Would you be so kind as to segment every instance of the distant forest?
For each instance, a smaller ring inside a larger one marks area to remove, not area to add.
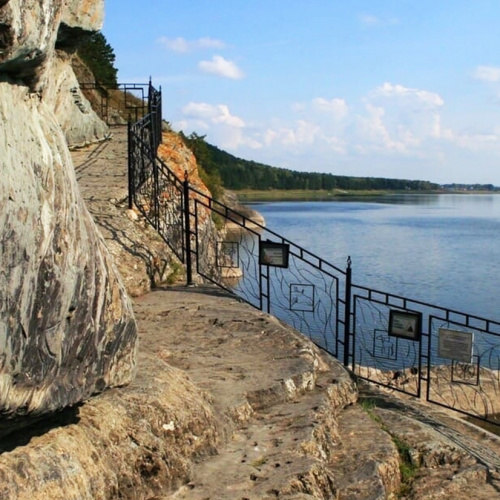
[[[331,190],[335,189],[348,190],[400,190],[423,191],[438,190],[440,186],[434,183],[418,180],[409,180],[369,177],[361,177],[341,176],[324,173],[309,173],[268,166],[257,162],[245,160],[234,156],[206,142],[205,137],[194,133],[186,136],[181,131],[181,135],[187,146],[191,149],[209,184],[215,185],[220,184],[227,189],[238,190],[246,189],[263,190]]]

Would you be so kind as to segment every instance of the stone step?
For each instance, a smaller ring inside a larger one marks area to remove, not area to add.
[[[399,445],[404,448],[407,460],[413,471],[404,489],[408,498],[413,500],[473,498],[477,500],[500,499],[500,438],[463,420],[456,415],[420,401],[395,395],[363,382],[360,387],[360,400],[371,404],[369,412],[381,428],[388,432]]]
[[[217,412],[233,424],[226,425],[228,440],[225,446],[219,447],[218,454],[195,465],[191,481],[166,498],[193,499],[337,498],[380,499],[399,488],[399,464],[397,451],[390,437],[357,406],[351,406],[357,400],[357,391],[347,371],[337,362],[292,329],[271,316],[243,305],[231,295],[221,292],[206,294],[204,302],[200,304],[197,295],[202,290],[183,290],[173,294],[167,290],[150,294],[144,299],[136,299],[135,308],[139,323],[150,332],[162,332],[160,341],[158,333],[142,339],[143,347],[160,349],[159,355],[169,363],[187,371],[191,380],[210,394]],[[182,318],[184,322],[182,333],[178,328]]]
[[[153,292],[134,301],[136,316],[143,330],[156,334],[142,336],[141,345],[146,349],[156,351],[161,358],[171,365],[185,370],[194,383],[212,395],[214,407],[222,414],[236,422],[246,421],[253,413],[296,398],[301,394],[313,390],[319,375],[325,371],[340,382],[346,393],[346,397],[351,397],[348,393],[354,391],[354,386],[345,370],[302,336],[275,318],[242,303],[232,295],[214,289],[200,288],[189,291],[184,288],[178,289],[175,294],[168,290]],[[198,300],[203,289],[205,293],[203,303]],[[184,324],[180,331],[179,324]]]
[[[280,498],[349,499],[373,500],[385,498],[399,487],[399,468],[398,453],[389,436],[384,432],[356,405],[344,408],[338,406],[339,396],[336,384],[329,384],[327,376],[323,375],[313,392],[302,395],[299,400],[286,402],[256,413],[250,422],[236,430],[227,445],[217,455],[198,464],[194,468],[192,481],[169,496],[164,496],[164,500],[259,500]]]
[[[337,488],[339,492],[338,500],[380,500],[388,498],[389,494],[398,491],[401,485],[399,468],[400,460],[398,451],[390,435],[386,432],[358,405],[354,405],[345,409],[338,417],[339,434],[342,445],[332,456],[330,462],[335,469]]]

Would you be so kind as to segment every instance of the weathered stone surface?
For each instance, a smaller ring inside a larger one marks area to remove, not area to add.
[[[0,497],[9,500],[133,499],[162,498],[199,477],[194,465],[205,458],[214,460],[208,467],[215,485],[214,498],[267,498],[266,490],[275,488],[283,490],[280,498],[297,498],[298,491],[325,494],[309,498],[331,498],[333,468],[327,462],[339,445],[335,419],[345,406],[356,399],[355,387],[346,372],[303,338],[274,319],[213,288],[188,290],[181,288],[153,292],[137,300],[143,336],[138,375],[132,385],[119,391],[109,391],[85,403],[73,417],[47,433],[40,429],[13,448],[14,438],[0,442]],[[192,365],[187,374],[173,366],[191,361]],[[244,487],[258,491],[261,496],[247,495],[239,481]],[[223,480],[237,486],[233,489],[224,489]],[[225,464],[226,469],[220,469],[215,464]]]
[[[65,133],[69,144],[73,146],[79,146],[104,139],[109,133],[108,127],[100,120],[82,93],[71,65],[72,54],[83,36],[101,28],[104,14],[103,0],[70,1],[56,0],[10,0],[0,4],[0,78],[9,76],[13,82],[27,84],[32,91],[43,92],[44,100],[51,105]],[[55,50],[56,44],[60,50]]]
[[[101,238],[80,196],[66,141],[54,111],[55,103],[46,93],[62,88],[56,84],[43,88],[57,62],[54,58],[56,37],[64,3],[57,0],[11,0],[0,7],[4,47],[0,57],[0,157],[2,174],[0,182],[0,414],[4,417],[0,425],[0,436],[34,418],[76,403],[105,388],[122,385],[131,381],[135,369],[136,327],[130,303]],[[33,82],[39,83],[40,92],[35,93]],[[64,71],[58,74],[64,80]]]
[[[56,45],[57,49],[49,67],[50,78],[45,91],[45,97],[51,104],[60,124],[64,131],[70,147],[78,147],[105,139],[109,134],[109,127],[99,118],[89,102],[82,92],[73,68],[72,60],[77,57],[73,52],[88,34],[99,30],[102,26],[104,14],[104,0],[65,0],[57,35]],[[95,79],[90,75],[85,83],[92,83]]]
[[[414,472],[406,474],[405,481],[399,493],[399,498],[406,498],[414,500],[473,498],[482,500],[500,498],[500,441],[499,437],[458,418],[455,413],[445,414],[441,408],[408,398],[397,397],[382,389],[362,383],[360,389],[362,401],[368,401],[371,408],[369,412],[378,423],[393,439],[403,453],[402,460],[407,471],[412,468]]]
[[[73,418],[60,419],[60,426],[47,432],[42,428],[33,433],[30,440],[11,450],[5,450],[5,446],[13,443],[4,440],[0,446],[0,496],[4,500],[77,500],[140,499],[153,498],[167,488],[175,488],[188,481],[193,460],[207,454],[213,454],[221,439],[221,430],[207,396],[190,382],[184,373],[169,366],[154,356],[142,354],[140,358],[141,371],[132,385],[119,391],[110,391],[91,400],[76,411]]]
[[[53,54],[57,35],[57,31],[62,14],[63,0],[9,0],[0,4],[0,73],[7,73],[19,80],[28,80],[34,88],[39,81],[43,81],[44,74],[43,63]]]
[[[77,37],[83,32],[99,31],[102,27],[104,16],[104,0],[64,0],[65,7],[62,14],[61,23],[59,27],[58,40],[58,45],[67,44],[72,45]]]
[[[69,154],[62,132],[53,114],[38,98],[27,93],[26,88],[2,83],[0,87],[0,113],[3,126],[0,132],[0,147],[3,152],[0,185],[1,268],[0,275],[1,350],[0,379],[0,407],[4,416],[27,415],[49,412],[74,403],[104,388],[129,382],[133,374],[136,330],[130,305],[105,248],[79,194]]]
[[[50,63],[50,79],[47,83],[44,93],[46,101],[52,108],[65,134],[69,147],[79,147],[101,141],[110,135],[109,127],[99,118],[82,92],[71,63],[72,56],[59,49]]]
[[[80,188],[88,208],[102,235],[119,271],[129,295],[138,296],[150,291],[153,287],[183,278],[183,268],[173,256],[171,251],[160,236],[135,209],[128,211],[127,194],[127,127],[112,127],[112,136],[109,140],[72,151],[72,156]]]
[[[346,372],[297,333],[288,331],[278,321],[243,304],[235,298],[213,288],[178,288],[159,290],[137,299],[136,310],[142,336],[138,377],[127,389],[109,391],[87,402],[56,429],[39,428],[18,440],[13,436],[0,442],[0,498],[16,500],[127,499],[261,499],[390,499],[469,498],[491,499],[499,497],[500,439],[430,407],[371,390],[361,396],[372,403],[366,412],[356,405],[357,391]],[[112,164],[115,153],[110,144],[118,138],[116,133],[111,141],[87,148],[88,161],[79,161],[77,173],[91,209],[102,229],[107,228],[106,239],[125,246],[124,255],[135,249],[146,249],[144,257],[156,252],[159,242],[148,240],[152,233],[131,230],[140,221],[132,221],[114,200],[124,194],[127,181],[120,169],[99,172],[98,159]],[[413,480],[397,491],[399,480],[393,439],[406,444],[412,457],[420,466]],[[148,274],[128,263],[121,268],[132,280]],[[110,193],[97,187],[109,183]],[[171,365],[187,370],[186,375]],[[72,153],[78,157],[84,150]]]

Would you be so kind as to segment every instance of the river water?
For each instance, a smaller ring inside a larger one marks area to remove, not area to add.
[[[408,195],[383,196],[369,199],[346,199],[323,202],[285,202],[259,203],[252,206],[265,217],[267,227],[343,269],[348,256],[352,258],[353,283],[494,320],[500,321],[499,279],[500,275],[500,195],[456,195],[452,194],[432,195]]]

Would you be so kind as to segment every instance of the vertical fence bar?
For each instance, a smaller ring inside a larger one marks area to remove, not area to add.
[[[200,264],[199,260],[200,250],[200,245],[199,241],[200,239],[199,230],[198,207],[198,203],[196,199],[194,201],[194,223],[195,245],[196,270],[197,273],[200,273]]]
[[[153,195],[154,217],[156,230],[160,231],[161,224],[160,219],[160,186],[159,179],[158,166],[156,160],[156,154],[152,158],[152,162],[154,181],[153,191]]]
[[[351,302],[352,273],[351,264],[351,259],[349,255],[347,262],[346,275],[345,304],[344,327],[344,365],[347,367],[349,364],[350,338]]]
[[[132,134],[132,125],[130,121],[128,123],[127,136],[128,134],[128,208],[132,211],[134,200],[134,170],[132,148],[132,143],[133,139]]]
[[[259,263],[259,292],[260,310],[270,313],[270,306],[271,308],[270,299],[270,285],[269,266]]]
[[[193,286],[192,273],[192,266],[191,243],[190,214],[189,199],[189,182],[187,169],[184,174],[183,190],[184,194],[184,207],[185,225],[185,229],[186,259],[186,266],[187,282],[187,286]]]
[[[157,128],[158,134],[156,148],[160,147],[159,146],[162,142],[162,125],[163,121],[162,116],[162,92],[161,85],[159,89],[157,92]]]
[[[428,401],[430,400],[431,380],[431,350],[433,337],[432,324],[432,318],[429,314],[428,321],[428,344],[427,355],[426,378],[426,400]]]
[[[267,286],[266,292],[267,296],[267,313],[271,315],[271,294],[270,275],[270,266],[266,264],[266,268]]]

